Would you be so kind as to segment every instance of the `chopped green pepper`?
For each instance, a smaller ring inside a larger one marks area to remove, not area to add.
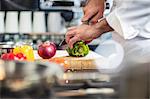
[[[87,44],[86,45],[83,41],[79,41],[75,43],[72,49],[68,47],[67,50],[67,51],[70,56],[77,57],[82,57],[86,56],[89,52],[89,48]]]

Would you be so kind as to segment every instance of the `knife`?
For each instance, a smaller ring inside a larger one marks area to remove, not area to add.
[[[65,37],[59,44],[59,48],[60,47],[67,45]]]

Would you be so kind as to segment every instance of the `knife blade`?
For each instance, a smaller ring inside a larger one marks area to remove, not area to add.
[[[59,48],[60,47],[67,45],[65,37],[59,44]]]

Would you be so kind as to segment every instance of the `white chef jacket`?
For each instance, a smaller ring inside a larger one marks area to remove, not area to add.
[[[106,41],[100,44],[96,51],[97,52],[103,56],[107,57],[106,58],[105,60],[101,61],[103,59],[96,60],[96,64],[101,73],[110,73],[111,76],[111,72],[114,73],[118,72],[119,74],[123,76],[118,77],[120,82],[121,87],[120,85],[119,99],[144,99],[147,97],[148,83],[147,72],[150,72],[150,0],[115,0],[113,10],[106,18],[106,19],[108,23],[115,31],[115,33],[113,33],[113,38],[118,42],[116,42],[112,40]],[[122,44],[122,46],[119,45]]]
[[[145,62],[150,62],[150,0],[114,0],[113,5],[112,11],[106,18],[107,21],[110,26],[114,29],[116,33],[112,33],[116,35],[117,33],[116,41],[119,41],[119,44],[121,41],[121,43],[124,48],[125,52],[125,56],[128,61]]]
[[[112,35],[117,34],[119,35],[115,35],[115,40],[121,42],[121,43],[124,48],[124,56],[123,60],[119,66],[121,71],[120,74],[123,74],[128,75],[125,79],[121,76],[124,80],[121,81],[124,83],[120,83],[124,86],[123,90],[124,89],[122,96],[126,97],[122,99],[145,99],[147,95],[148,86],[147,82],[148,80],[144,74],[143,69],[147,69],[150,73],[150,0],[114,0],[114,3],[112,11],[106,18],[107,21],[110,26],[117,32]],[[142,75],[144,76],[139,76],[139,80],[137,75]],[[115,60],[121,59],[119,58],[121,57],[114,59]],[[140,90],[137,90],[138,85]],[[136,68],[141,68],[141,70],[140,70]],[[118,69],[119,68],[115,69],[118,70]],[[111,65],[113,64],[108,64]],[[129,69],[124,69],[127,68]]]
[[[113,4],[113,8],[111,13],[106,17],[106,19],[109,25],[121,36],[125,39],[131,39],[137,37],[137,36],[146,38],[150,38],[150,0],[114,0]]]

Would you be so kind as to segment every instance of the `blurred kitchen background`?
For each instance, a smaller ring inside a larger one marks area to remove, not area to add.
[[[83,15],[83,11],[82,8],[85,4],[87,0],[1,0],[0,3],[0,10],[1,8],[0,15],[0,42],[7,42],[14,43],[20,41],[28,42],[32,42],[33,44],[34,49],[37,49],[37,45],[42,42],[49,40],[55,42],[57,46],[64,38],[68,27],[75,26],[81,24],[81,19]],[[96,48],[99,44],[107,39],[111,39],[111,33],[108,33],[102,36],[102,37],[95,40],[89,44],[91,50],[95,50]],[[109,14],[112,4],[112,0],[107,0],[106,6],[105,15]]]

